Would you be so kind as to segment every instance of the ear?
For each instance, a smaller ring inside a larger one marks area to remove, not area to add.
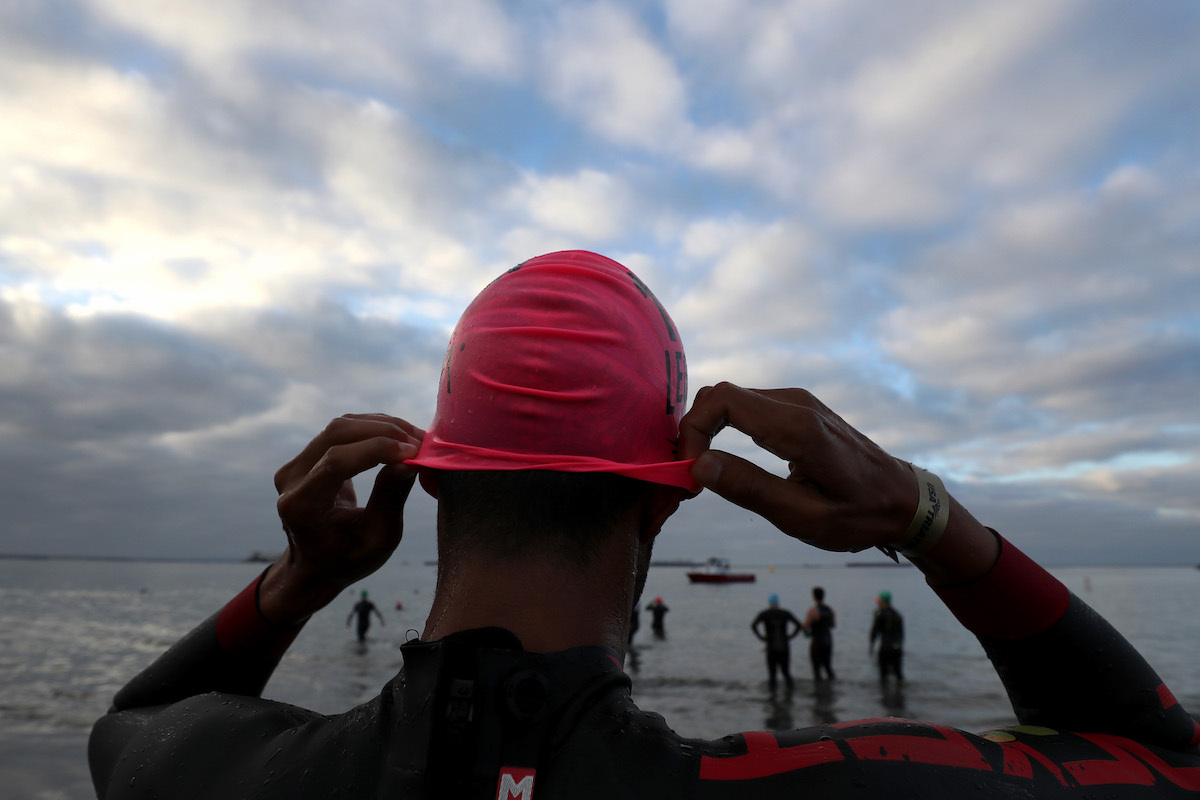
[[[666,521],[677,511],[683,500],[692,496],[684,490],[669,486],[655,484],[651,484],[646,493],[641,521],[640,539],[643,544],[650,543],[658,535]]]
[[[422,487],[426,493],[435,499],[439,497],[435,470],[421,469],[418,474],[418,478]]]

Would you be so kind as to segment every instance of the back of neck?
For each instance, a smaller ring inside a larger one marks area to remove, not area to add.
[[[471,554],[460,554],[453,558],[439,560],[438,587],[422,638],[429,642],[459,631],[485,627],[501,627],[514,633],[529,652],[556,652],[584,645],[604,645],[624,655],[635,581],[634,564],[629,558],[600,558],[586,568],[572,568],[553,558],[540,557],[503,560]]]

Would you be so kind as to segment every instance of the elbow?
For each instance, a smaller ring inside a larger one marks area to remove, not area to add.
[[[146,727],[154,713],[148,711],[111,711],[94,723],[89,737],[87,750],[89,769],[98,799],[106,797],[114,775],[125,757],[130,744]]]
[[[113,734],[115,714],[111,712],[105,716],[100,718],[93,726],[87,743],[88,764],[93,785],[97,798],[105,799],[116,764],[120,757],[121,749],[117,744],[117,738]]]

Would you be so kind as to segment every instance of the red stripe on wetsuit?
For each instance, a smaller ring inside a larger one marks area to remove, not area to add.
[[[303,627],[303,623],[296,626],[280,626],[271,623],[262,616],[257,597],[259,586],[266,574],[265,570],[225,606],[216,619],[216,636],[222,651],[231,654],[256,654],[278,659],[286,651]]]
[[[1019,639],[1043,632],[1060,619],[1066,611],[1070,600],[1069,590],[1039,565],[1002,537],[996,534],[1001,550],[997,562],[986,575],[970,583],[958,586],[932,588],[961,623],[973,634],[1001,639]]]

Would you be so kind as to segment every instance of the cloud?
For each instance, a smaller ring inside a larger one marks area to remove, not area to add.
[[[470,210],[479,195],[503,190],[509,177],[484,161],[453,159],[401,114],[374,101],[362,103],[334,95],[314,95],[276,100],[275,109],[287,129],[288,155],[304,177],[299,184],[285,176],[264,142],[217,142],[164,111],[152,124],[132,120],[131,131],[107,113],[99,123],[84,111],[98,100],[87,85],[73,89],[82,99],[69,125],[92,132],[82,153],[29,125],[6,142],[8,183],[0,195],[0,211],[9,222],[0,236],[0,248],[13,270],[45,283],[65,298],[87,296],[86,307],[120,309],[167,318],[204,309],[301,303],[327,286],[331,267],[345,287],[391,288],[461,299],[464,284],[493,273],[462,242],[479,235],[480,219]],[[101,78],[122,90],[119,97],[137,107],[162,105],[154,87],[110,73]],[[71,80],[66,74],[26,88],[27,119],[40,116],[31,95],[55,92]]]
[[[687,89],[672,61],[630,13],[612,3],[599,3],[564,7],[543,46],[541,56],[541,75],[548,99],[579,119],[588,129],[617,143],[642,147],[656,151],[669,148],[686,130]]]
[[[895,283],[895,292],[907,301],[883,321],[883,340],[889,351],[931,385],[955,386],[994,400],[1009,395],[1024,396],[1037,405],[1079,415],[1105,414],[1130,405],[1127,391],[1143,394],[1141,405],[1151,411],[1157,398],[1167,400],[1193,383],[1197,331],[1190,318],[1200,290],[1194,263],[1188,256],[1200,243],[1193,229],[1163,227],[1162,218],[1175,216],[1178,205],[1192,206],[1187,180],[1149,202],[1145,195],[1155,183],[1143,171],[1134,197],[1118,186],[1131,175],[1123,168],[1098,194],[1080,191],[998,207],[964,239],[935,246]]]
[[[700,350],[730,350],[745,352],[757,341],[798,342],[822,337],[829,324],[829,282],[821,272],[820,240],[802,226],[784,221],[762,224],[736,219],[697,220],[682,233],[681,243],[684,256],[703,265],[703,278],[691,281],[687,293],[673,306],[685,330],[695,331],[694,338]]]
[[[181,4],[164,14],[154,4],[89,1],[0,7],[0,429],[5,508],[21,508],[0,532],[0,549],[236,554],[278,542],[270,475],[336,413],[381,409],[427,422],[447,333],[473,294],[506,268],[539,252],[588,246],[635,268],[670,310],[687,342],[692,388],[727,379],[755,386],[804,386],[893,452],[943,471],[981,516],[1064,559],[1081,542],[1112,561],[1135,532],[1148,556],[1187,558],[1196,454],[1200,198],[1194,92],[1200,59],[1191,37],[1199,11],[1183,2],[1136,9],[1063,0],[1036,5],[826,2],[594,3],[517,7],[490,2]],[[680,546],[718,552],[722,531],[779,563],[797,559],[762,520],[710,499],[687,506]],[[779,469],[747,439],[727,434],[720,445]]]
[[[81,4],[91,14],[93,25],[111,36],[137,37],[146,46],[177,54],[192,72],[227,96],[252,99],[265,81],[283,80],[296,72],[418,92],[442,80],[459,78],[514,79],[522,70],[520,34],[499,4],[485,0],[465,0],[451,4],[420,2],[391,5],[356,1],[341,3],[336,9],[319,4],[259,3],[252,6],[226,1],[175,6],[168,15],[154,2],[93,0]],[[128,38],[118,40],[129,48]]]
[[[258,412],[278,388],[278,380],[259,372],[253,363],[235,352],[207,346],[175,330],[164,329],[135,316],[107,316],[96,319],[75,320],[31,303],[0,305],[0,327],[5,341],[6,369],[3,381],[6,428],[32,438],[80,442],[105,442],[200,427],[229,416]]]
[[[790,4],[768,1],[709,4],[701,15],[688,3],[667,3],[667,22],[689,90],[692,117],[703,135],[724,128],[723,139],[739,143],[736,173],[786,201],[799,199],[831,224],[873,229],[923,229],[957,219],[991,196],[1024,191],[1029,185],[1057,185],[1115,156],[1132,139],[1161,139],[1165,132],[1189,129],[1187,90],[1178,78],[1196,70],[1197,55],[1187,44],[1181,5],[1159,15],[1130,14],[1127,9],[1068,1],[1033,5],[914,3],[879,8],[871,3]],[[707,126],[699,116],[711,102],[724,114]],[[1191,150],[1177,135],[1172,141]]]
[[[513,202],[525,209],[522,215],[547,230],[574,237],[583,242],[605,241],[619,236],[636,211],[635,198],[623,178],[594,170],[586,169],[569,176],[527,174],[520,186],[513,191]]]
[[[375,319],[361,320],[336,307],[314,307],[304,314],[226,312],[191,330],[167,326],[137,315],[72,315],[17,298],[0,303],[0,355],[6,367],[0,380],[0,433],[12,477],[0,491],[8,516],[5,529],[6,549],[42,552],[58,541],[70,552],[129,555],[152,553],[199,556],[210,547],[229,555],[278,547],[270,476],[332,418],[346,412],[382,411],[408,417],[422,426],[430,420],[444,340],[428,333]],[[209,533],[198,539],[188,533],[207,528]],[[54,501],[32,500],[50,491]],[[241,542],[248,529],[256,545]]]

